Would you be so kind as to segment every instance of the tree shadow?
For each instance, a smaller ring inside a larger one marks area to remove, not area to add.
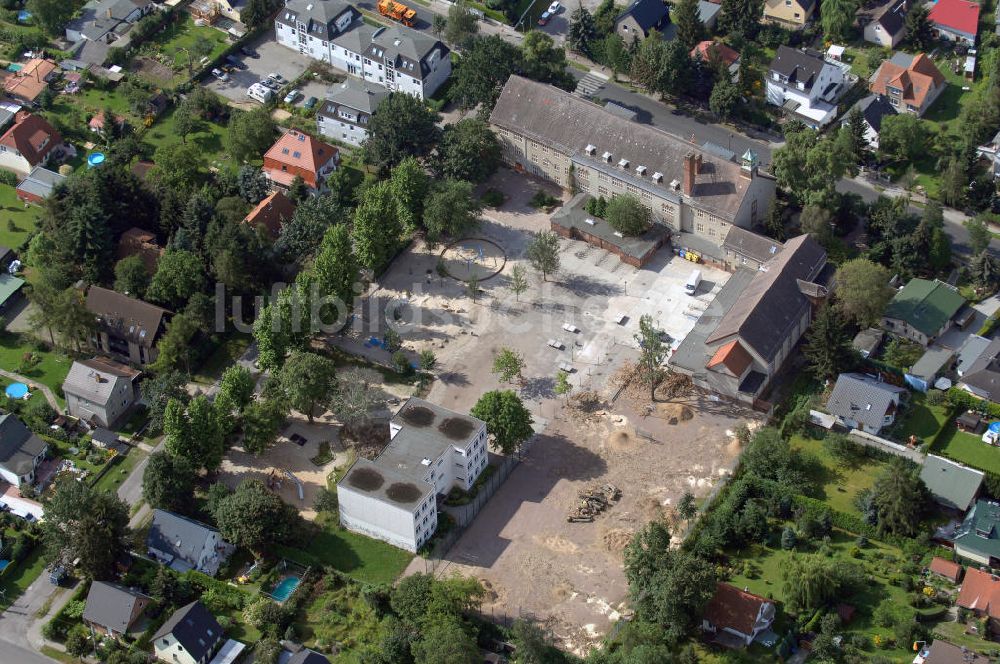
[[[467,375],[463,372],[453,370],[440,373],[436,378],[446,385],[463,387],[471,385],[471,383]]]
[[[520,388],[520,393],[523,398],[531,399],[554,398],[555,394],[554,389],[555,385],[555,381],[553,377],[544,376],[526,379]]]
[[[622,293],[623,289],[617,285],[581,274],[575,274],[562,281],[554,282],[558,286],[570,291],[573,295],[578,297],[593,296],[613,296]]]

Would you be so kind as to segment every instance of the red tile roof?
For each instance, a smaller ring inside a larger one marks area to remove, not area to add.
[[[273,193],[262,200],[245,218],[243,222],[255,227],[262,225],[266,228],[272,237],[276,238],[279,234],[283,223],[291,219],[296,207],[293,201],[279,191]]]
[[[960,607],[987,614],[994,618],[1000,618],[1000,578],[974,568],[969,568],[966,572],[956,603]]]
[[[712,368],[722,364],[735,376],[740,377],[749,365],[753,362],[750,355],[737,339],[718,348],[718,349],[705,367]]]
[[[903,92],[903,101],[920,109],[926,100],[930,91],[945,84],[946,80],[944,76],[927,56],[921,53],[913,58],[908,68],[904,68],[888,60],[883,62],[876,73],[875,77],[871,84],[871,92],[882,95],[887,95],[887,87],[900,88]]]
[[[62,140],[61,136],[49,123],[39,116],[22,111],[16,115],[14,123],[0,138],[0,144],[18,152],[33,166],[42,162],[53,148],[61,144]]]
[[[961,575],[962,567],[960,564],[935,556],[932,560],[929,569],[932,573],[937,574],[954,582],[958,581]]]
[[[749,635],[753,634],[762,605],[772,603],[765,598],[739,589],[729,584],[719,582],[715,594],[706,607],[703,617],[717,629],[730,628],[742,634]]]
[[[931,23],[975,36],[978,32],[978,25],[980,10],[980,4],[966,0],[939,0],[933,5],[928,17]]]
[[[690,57],[693,59],[700,56],[703,61],[709,62],[712,57],[716,57],[727,66],[730,66],[740,59],[740,54],[735,50],[720,42],[709,40],[705,40],[697,44],[690,52]]]
[[[318,175],[319,171],[332,159],[336,157],[338,149],[307,134],[295,130],[291,130],[280,138],[268,151],[264,157],[265,161],[272,160],[290,167],[296,167]]]
[[[29,101],[34,101],[48,85],[47,79],[57,68],[57,64],[51,60],[37,59],[32,59],[20,70],[4,81],[4,88],[7,94]]]

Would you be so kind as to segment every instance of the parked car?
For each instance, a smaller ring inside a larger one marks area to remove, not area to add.
[[[548,6],[547,12],[552,16],[558,14],[562,8],[560,2],[554,1]]]
[[[283,100],[285,103],[289,104],[293,103],[297,100],[301,93],[297,89],[293,89],[287,93]]]
[[[283,86],[288,84],[287,80],[279,74],[275,73],[270,73],[267,78],[274,80],[279,86]]]
[[[280,85],[272,79],[267,78],[262,80],[258,83],[272,90],[276,91],[280,89]]]
[[[551,14],[547,11],[542,13],[537,22],[538,26],[543,26],[547,24],[551,18]]]
[[[229,75],[225,72],[217,68],[213,68],[211,71],[212,75],[219,80],[225,82],[229,80]]]
[[[306,110],[310,110],[314,108],[317,104],[319,100],[314,96],[310,96],[305,102],[303,106]]]
[[[240,52],[244,55],[248,57],[255,58],[259,58],[259,54],[253,49],[249,47],[245,46],[240,48]]]

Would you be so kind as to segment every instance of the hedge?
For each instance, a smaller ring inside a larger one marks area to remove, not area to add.
[[[981,413],[985,413],[988,417],[1000,418],[1000,404],[996,404],[979,398],[972,394],[960,388],[954,387],[948,390],[948,398],[951,404],[957,408],[963,410],[972,410]]]

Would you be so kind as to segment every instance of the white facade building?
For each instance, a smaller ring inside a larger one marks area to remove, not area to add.
[[[808,126],[817,129],[829,124],[837,116],[837,102],[846,90],[844,69],[836,64],[826,61],[821,53],[793,49],[786,46],[780,46],[770,66],[767,78],[766,98],[769,104],[785,108]]]
[[[337,485],[341,526],[414,552],[432,536],[437,526],[436,495],[448,493],[454,486],[467,491],[486,467],[488,460],[486,423],[476,418],[460,414],[419,399],[410,398],[390,421],[390,442],[374,461],[359,458]]]
[[[330,88],[323,103],[319,106],[316,115],[318,132],[325,137],[360,147],[367,135],[367,127],[371,117],[387,93],[383,87],[350,77],[344,81]]]

